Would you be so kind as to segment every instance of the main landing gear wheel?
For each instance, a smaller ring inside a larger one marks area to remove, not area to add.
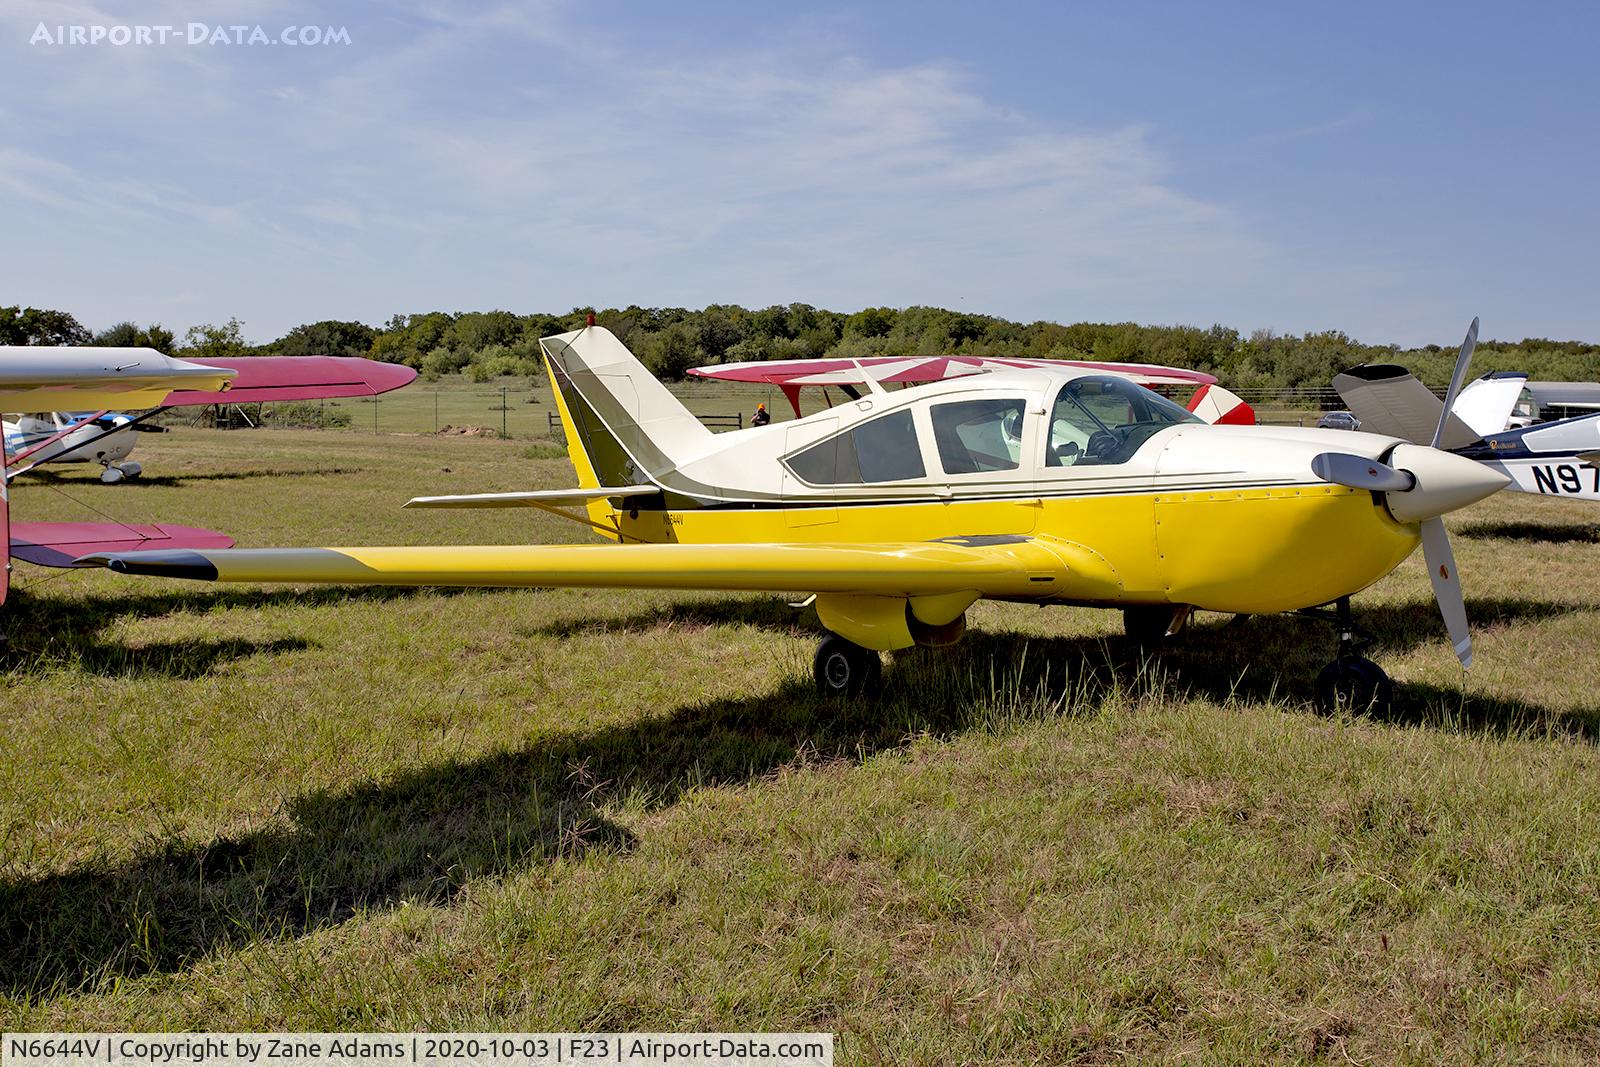
[[[1359,656],[1350,656],[1337,659],[1325,667],[1316,681],[1315,694],[1317,705],[1326,712],[1337,713],[1349,712],[1386,714],[1392,705],[1393,685],[1386,673],[1374,662]]]
[[[1317,706],[1326,713],[1358,712],[1387,715],[1393,705],[1393,683],[1379,666],[1361,655],[1376,642],[1370,634],[1354,623],[1348,596],[1336,601],[1332,614],[1325,609],[1306,609],[1301,614],[1333,622],[1338,634],[1338,656],[1319,673],[1314,690]]]
[[[881,685],[881,659],[876,651],[864,648],[838,635],[830,634],[820,642],[814,661],[814,675],[819,694],[830,697],[858,697],[876,695]]]

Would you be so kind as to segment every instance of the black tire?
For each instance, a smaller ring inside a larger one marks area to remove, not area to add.
[[[829,634],[820,642],[814,660],[814,677],[819,693],[826,697],[858,698],[875,696],[881,687],[881,658],[876,651],[864,648],[836,634]]]
[[[1362,657],[1350,656],[1339,658],[1323,669],[1316,682],[1315,693],[1317,706],[1326,713],[1341,713],[1348,712],[1387,715],[1391,709],[1393,700],[1393,683],[1377,664]]]
[[[1173,607],[1165,605],[1137,605],[1123,609],[1123,623],[1126,636],[1141,647],[1154,648],[1163,644],[1173,618]]]

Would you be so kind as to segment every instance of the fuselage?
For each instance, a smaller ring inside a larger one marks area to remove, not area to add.
[[[1509,491],[1600,501],[1600,468],[1582,457],[1600,451],[1600,413],[1571,418],[1488,435],[1482,443],[1460,450],[1461,454],[1476,459],[1510,478]]]
[[[15,422],[5,421],[3,425],[7,454],[15,456],[56,435],[78,421],[80,425],[33,455],[29,462],[74,462],[97,463],[108,466],[129,457],[137,442],[137,433],[132,427],[107,433],[105,423],[128,422],[128,415],[109,414],[98,420],[87,421],[87,416],[63,413],[24,414]]]
[[[1094,581],[1061,598],[1073,602],[1116,604],[1172,603],[1228,612],[1274,612],[1322,604],[1364,588],[1389,572],[1418,545],[1418,527],[1393,518],[1381,495],[1330,484],[1313,474],[1310,461],[1324,452],[1354,453],[1377,461],[1393,449],[1398,439],[1345,431],[1207,425],[1137,386],[1085,372],[1017,371],[874,395],[804,419],[707,437],[662,470],[659,457],[634,458],[666,492],[625,510],[597,501],[590,517],[625,541],[725,544],[739,542],[861,544],[1025,535],[1062,548],[1076,572],[1094,572]]]

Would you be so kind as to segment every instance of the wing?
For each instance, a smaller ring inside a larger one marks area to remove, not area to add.
[[[206,529],[171,525],[128,525],[111,523],[62,522],[12,523],[9,535],[10,555],[40,566],[59,567],[81,566],[76,559],[87,554],[143,550],[208,549],[230,548],[234,542],[226,535]]]
[[[1417,444],[1431,444],[1443,407],[1442,402],[1405,368],[1392,365],[1363,365],[1336,375],[1332,384],[1350,411],[1360,420],[1362,431],[1399,438]],[[1453,414],[1449,418],[1440,446],[1446,449],[1462,448],[1481,439],[1481,435]]]
[[[155,407],[175,389],[194,388],[220,393],[236,375],[235,370],[171,358],[149,348],[21,346],[0,346],[0,411],[76,411]]]
[[[1142,385],[1210,385],[1217,379],[1207,373],[1157,365],[1044,359],[961,356],[924,356],[920,357],[870,357],[859,359],[813,359],[741,362],[693,368],[687,373],[709,379],[801,386],[865,385],[868,377],[883,384],[917,384],[966,375],[1019,368],[1073,368],[1099,371],[1124,376]]]
[[[254,549],[93,553],[77,561],[80,565],[108,567],[119,572],[217,581],[403,585],[650,588],[740,591],[802,591],[821,594],[913,596],[966,592],[976,596],[1039,599],[1104,599],[1121,589],[1117,577],[1101,557],[1084,547],[1054,539],[1001,536],[921,542],[866,544],[670,544]]]
[[[167,407],[201,405],[224,402],[233,404],[379,395],[407,385],[417,377],[417,371],[408,367],[355,357],[311,356],[262,356],[231,359],[198,359],[191,362],[233,372],[235,376],[225,398],[203,388],[178,390],[165,397],[160,406]]]

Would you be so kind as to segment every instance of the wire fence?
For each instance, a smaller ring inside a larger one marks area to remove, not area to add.
[[[227,428],[328,429],[370,433],[459,435],[524,439],[560,435],[559,417],[548,388],[518,379],[514,384],[415,386],[380,396],[252,404],[227,404],[175,410],[156,420],[168,424]],[[775,422],[796,417],[780,391],[707,382],[684,382],[671,385],[673,393],[712,430],[722,432],[745,426],[757,403],[764,403]],[[1314,425],[1324,412],[1344,407],[1334,389],[1241,389],[1233,391],[1255,409],[1259,422],[1283,425]],[[835,390],[809,389],[802,394],[802,414],[811,415],[843,400]]]

